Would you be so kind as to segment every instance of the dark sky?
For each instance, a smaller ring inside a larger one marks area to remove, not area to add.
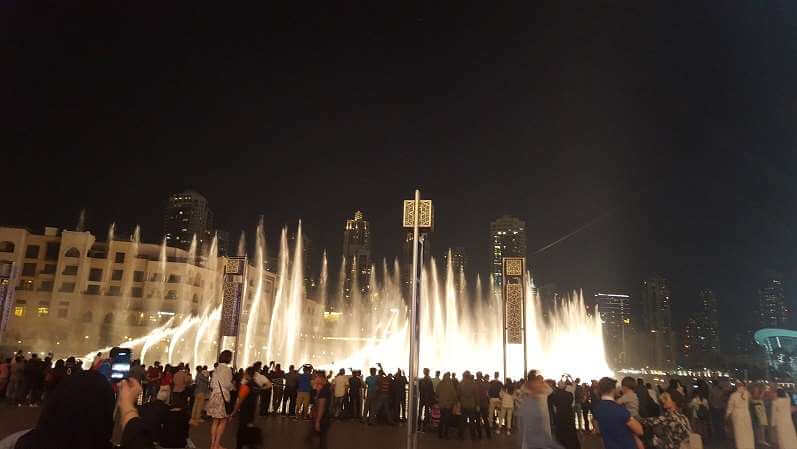
[[[715,288],[721,300],[726,340],[749,316],[762,275],[770,268],[785,273],[790,298],[795,290],[795,101],[797,97],[797,5],[792,2],[669,2],[658,5],[552,1],[514,9],[485,3],[387,7],[380,2],[340,2],[322,7],[303,3],[301,10],[255,10],[218,4],[208,9],[191,3],[175,6],[144,2],[4,2],[2,11],[4,129],[2,222],[40,229],[42,225],[74,226],[80,208],[88,208],[92,228],[102,236],[111,220],[129,226],[139,222],[148,241],[160,239],[160,204],[169,193],[191,186],[209,198],[220,226],[234,234],[253,230],[257,215],[264,214],[272,244],[280,227],[302,218],[310,228],[316,251],[341,252],[343,221],[358,208],[372,221],[374,254],[393,258],[399,251],[400,202],[418,187],[436,204],[435,254],[450,246],[466,246],[473,271],[488,270],[488,221],[505,213],[526,218],[530,254],[601,214],[609,215],[579,234],[530,259],[537,279],[570,288],[627,290],[636,295],[640,279],[657,271],[672,280],[677,321],[694,309],[699,287]]]

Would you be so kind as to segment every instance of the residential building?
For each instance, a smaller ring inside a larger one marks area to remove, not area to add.
[[[642,309],[640,330],[644,335],[650,349],[647,362],[649,366],[660,369],[672,368],[675,364],[674,339],[672,328],[671,295],[671,289],[669,281],[659,276],[653,276],[642,282],[641,303]]]
[[[700,339],[700,346],[702,351],[710,353],[718,354],[720,350],[719,323],[718,312],[718,300],[712,289],[702,289],[699,295],[702,308],[701,312],[698,318],[698,335]]]
[[[631,299],[629,295],[617,293],[596,293],[594,297],[600,315],[606,352],[608,360],[618,367],[624,366],[628,360],[628,347],[625,339],[632,339],[631,326]]]
[[[503,281],[503,257],[527,257],[526,225],[524,221],[512,216],[506,215],[497,219],[490,224],[491,271],[497,292],[502,291]]]
[[[167,199],[164,206],[163,225],[163,235],[167,246],[188,250],[194,238],[197,239],[197,248],[201,248],[209,242],[213,235],[214,223],[213,213],[209,206],[206,198],[194,190],[187,190],[170,195]]]
[[[782,277],[776,273],[770,273],[767,278],[763,287],[759,290],[758,295],[759,328],[789,328],[790,311],[787,303],[785,299],[784,288]]]
[[[5,348],[15,350],[54,352],[55,356],[83,355],[91,351],[143,336],[174,318],[177,323],[188,317],[203,315],[218,306],[222,299],[223,272],[227,258],[191,258],[185,249],[124,240],[98,241],[91,232],[62,231],[48,226],[43,235],[21,228],[0,227],[0,265],[14,262],[19,269],[13,308],[2,342]],[[309,319],[302,321],[302,326],[317,326],[322,316],[320,305],[306,299],[302,307]],[[261,291],[269,308],[273,304],[277,275],[265,271]],[[242,309],[243,323],[252,303],[254,288],[249,288]],[[257,283],[257,270],[249,269],[246,276],[249,287]],[[266,329],[256,331],[265,338]]]

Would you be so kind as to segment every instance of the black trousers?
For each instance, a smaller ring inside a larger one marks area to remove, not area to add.
[[[263,389],[260,393],[260,410],[259,412],[260,416],[264,416],[268,414],[270,403],[271,405],[272,389]]]
[[[481,406],[478,413],[479,413],[481,420],[481,424],[484,426],[484,430],[488,439],[492,438],[491,437],[491,425],[492,417],[489,416],[489,405],[484,405],[486,406]]]
[[[481,430],[478,422],[480,418],[478,413],[475,408],[463,408],[463,414],[464,418],[468,420],[468,426],[471,439],[481,438]]]
[[[284,414],[293,415],[295,414],[295,410],[297,394],[297,388],[290,388],[286,387],[283,396],[282,411]]]
[[[452,408],[440,408],[441,413],[440,422],[438,428],[438,436],[441,438],[448,438],[448,434],[449,428],[452,423]]]

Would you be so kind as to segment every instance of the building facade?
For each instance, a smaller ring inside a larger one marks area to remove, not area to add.
[[[187,251],[180,248],[122,240],[99,241],[89,231],[79,232],[46,228],[45,234],[35,234],[26,229],[0,227],[0,264],[12,262],[19,267],[16,285],[16,295],[7,328],[2,337],[2,345],[6,348],[40,352],[52,352],[57,356],[81,355],[91,351],[141,337],[174,318],[176,324],[187,317],[200,316],[221,303],[225,257],[209,258],[200,256],[191,260]],[[319,325],[322,315],[321,307],[313,301],[306,300],[302,307],[309,312],[302,333]],[[277,278],[274,273],[265,270],[261,292],[266,303],[273,303]],[[244,324],[256,290],[249,288],[241,310]],[[249,269],[245,280],[251,288],[257,282],[257,270]],[[261,329],[255,335],[266,339],[266,329]]]
[[[490,223],[491,272],[495,283],[496,291],[501,291],[503,284],[502,263],[504,257],[527,257],[526,225],[524,221],[512,216],[505,215]]]
[[[785,299],[784,287],[782,279],[778,274],[770,274],[765,282],[763,287],[758,291],[758,297],[759,327],[764,328],[784,328],[789,326],[790,312],[788,305]]]
[[[214,221],[213,213],[209,206],[206,198],[194,190],[186,190],[170,195],[167,199],[164,206],[163,223],[163,235],[167,246],[188,250],[195,235],[199,249],[208,244],[213,237]]]
[[[356,289],[363,298],[368,297],[372,266],[370,242],[370,226],[361,211],[356,211],[353,218],[346,220],[344,229],[343,250],[344,260],[346,264],[343,295],[346,303],[350,304]]]
[[[629,295],[616,293],[596,293],[594,297],[599,312],[602,325],[603,334],[607,357],[617,367],[624,366],[628,358],[628,348],[625,340],[633,338],[631,331],[631,299]]]
[[[675,366],[675,346],[672,325],[671,298],[671,289],[669,281],[659,276],[654,276],[642,282],[641,301],[641,322],[640,330],[647,342],[649,350],[647,362],[649,366],[661,369],[671,368]]]

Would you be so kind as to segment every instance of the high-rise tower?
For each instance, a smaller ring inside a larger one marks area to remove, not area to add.
[[[788,328],[790,311],[785,299],[784,288],[782,278],[778,273],[771,273],[768,277],[764,285],[759,291],[758,305],[759,319],[759,326],[762,328]]]
[[[653,276],[642,282],[641,302],[642,304],[641,331],[645,333],[650,345],[650,357],[648,361],[651,366],[661,369],[673,367],[675,363],[674,342],[672,328],[671,297],[671,290],[669,281],[659,276]]]
[[[199,248],[214,235],[210,232],[214,227],[214,222],[213,212],[209,207],[207,199],[199,193],[191,189],[169,195],[165,203],[163,219],[163,233],[167,245],[184,249],[188,249],[192,241],[195,234]]]
[[[351,301],[352,290],[356,282],[357,287],[364,298],[368,295],[371,270],[370,235],[370,229],[369,222],[365,220],[362,212],[358,210],[355,213],[353,219],[346,220],[344,231],[343,254],[345,258],[346,268],[345,272],[346,276],[344,283],[344,297],[347,302]]]
[[[525,221],[508,215],[505,215],[490,223],[491,270],[495,283],[496,291],[500,291],[503,284],[502,275],[502,265],[504,257],[527,257]]]

